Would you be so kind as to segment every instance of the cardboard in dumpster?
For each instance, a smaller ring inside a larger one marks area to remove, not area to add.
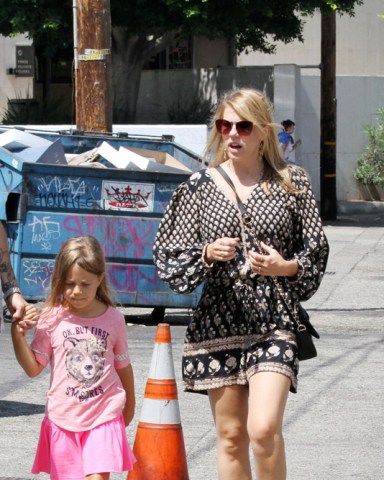
[[[54,142],[26,132],[16,129],[10,129],[0,135],[0,146],[15,154],[18,160],[22,160],[23,162],[34,163],[61,164],[67,164],[63,147],[59,139]]]
[[[122,163],[126,163],[126,166],[122,168],[129,168],[133,165],[141,170],[148,170],[150,160],[138,154],[133,152],[126,148],[120,146],[119,151],[119,157]]]
[[[29,147],[22,150],[17,153],[18,157],[19,157],[24,161],[30,163],[62,164],[67,164],[63,147],[61,143],[60,139],[59,139],[47,146],[33,147]]]
[[[161,172],[176,173],[189,172],[190,170],[170,155],[168,153],[136,148],[129,148],[121,147],[117,150],[107,142],[103,142],[100,146],[88,151],[68,159],[68,163],[73,165],[102,166],[111,168],[111,167],[136,171]]]
[[[186,172],[191,172],[191,170],[181,162],[176,159],[166,152],[156,150],[144,149],[140,149],[133,147],[129,147],[130,151],[137,153],[147,158],[152,158],[157,162],[164,165],[176,168],[182,170]]]
[[[16,152],[29,147],[45,147],[49,146],[53,142],[40,137],[18,129],[14,128],[15,129],[10,129],[5,132],[0,134],[0,146],[12,152]]]
[[[81,154],[68,154],[70,153],[65,154],[67,163],[70,165],[81,166],[88,166],[102,168],[108,168],[107,166],[97,161],[99,157],[98,151],[99,149],[97,147],[93,149],[85,152]]]

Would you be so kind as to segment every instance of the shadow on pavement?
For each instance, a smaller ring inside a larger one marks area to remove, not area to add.
[[[39,405],[21,402],[13,401],[0,400],[0,417],[10,417],[25,416],[39,414],[44,413],[45,409],[45,405]]]

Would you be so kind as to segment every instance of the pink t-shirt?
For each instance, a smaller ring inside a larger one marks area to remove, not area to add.
[[[50,364],[51,370],[50,386],[46,406],[46,415],[58,426],[71,431],[86,431],[115,418],[121,414],[125,404],[126,396],[116,369],[123,368],[130,364],[125,320],[123,315],[115,308],[109,307],[103,315],[95,318],[83,318],[75,316],[61,306],[54,308],[48,318],[44,318],[38,323],[31,346],[37,360],[44,367]]]

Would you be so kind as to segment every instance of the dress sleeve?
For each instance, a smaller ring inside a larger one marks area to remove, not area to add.
[[[179,293],[190,293],[200,284],[204,281],[206,273],[211,268],[203,261],[203,252],[205,244],[201,238],[199,217],[200,213],[200,205],[198,188],[193,184],[199,173],[192,175],[189,181],[180,185],[175,191],[169,204],[166,209],[155,239],[154,248],[154,261],[160,278],[169,283],[170,287]]]
[[[296,293],[300,300],[305,301],[312,297],[319,287],[325,272],[329,251],[329,245],[323,229],[321,219],[313,192],[308,178],[303,171],[295,171],[292,176],[293,183],[300,189],[300,193],[295,194],[296,206],[293,227],[293,258],[297,259],[299,268],[296,276],[288,278],[291,286]]]

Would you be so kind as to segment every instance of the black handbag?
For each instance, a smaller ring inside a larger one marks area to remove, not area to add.
[[[320,336],[311,323],[308,312],[304,309],[300,303],[299,303],[297,316],[289,306],[286,297],[286,295],[281,285],[276,277],[272,277],[276,287],[289,313],[295,324],[295,330],[298,352],[298,357],[301,361],[313,358],[317,356],[317,351],[312,337],[319,339]]]
[[[319,339],[321,337],[311,323],[308,312],[304,309],[300,303],[299,303],[297,316],[288,304],[285,293],[276,276],[271,277],[289,313],[295,324],[295,332],[297,343],[298,353],[298,357],[300,361],[311,359],[317,356],[317,350],[312,337]]]
[[[299,302],[298,312],[297,316],[289,306],[284,291],[276,276],[271,276],[272,280],[284,303],[286,308],[295,324],[295,330],[298,352],[298,357],[301,361],[310,359],[317,356],[317,350],[312,337],[319,339],[320,337],[318,333],[313,326],[310,321],[308,313]],[[215,167],[234,191],[237,201],[239,210],[241,214],[241,219],[245,224],[250,225],[252,221],[251,217],[245,208],[235,189],[233,182],[221,166]]]
[[[298,356],[299,360],[305,360],[313,358],[317,356],[317,352],[316,347],[313,340],[313,337],[319,339],[320,337],[318,333],[310,322],[308,313],[300,304],[298,315],[298,319],[296,322],[296,336],[298,348]]]

